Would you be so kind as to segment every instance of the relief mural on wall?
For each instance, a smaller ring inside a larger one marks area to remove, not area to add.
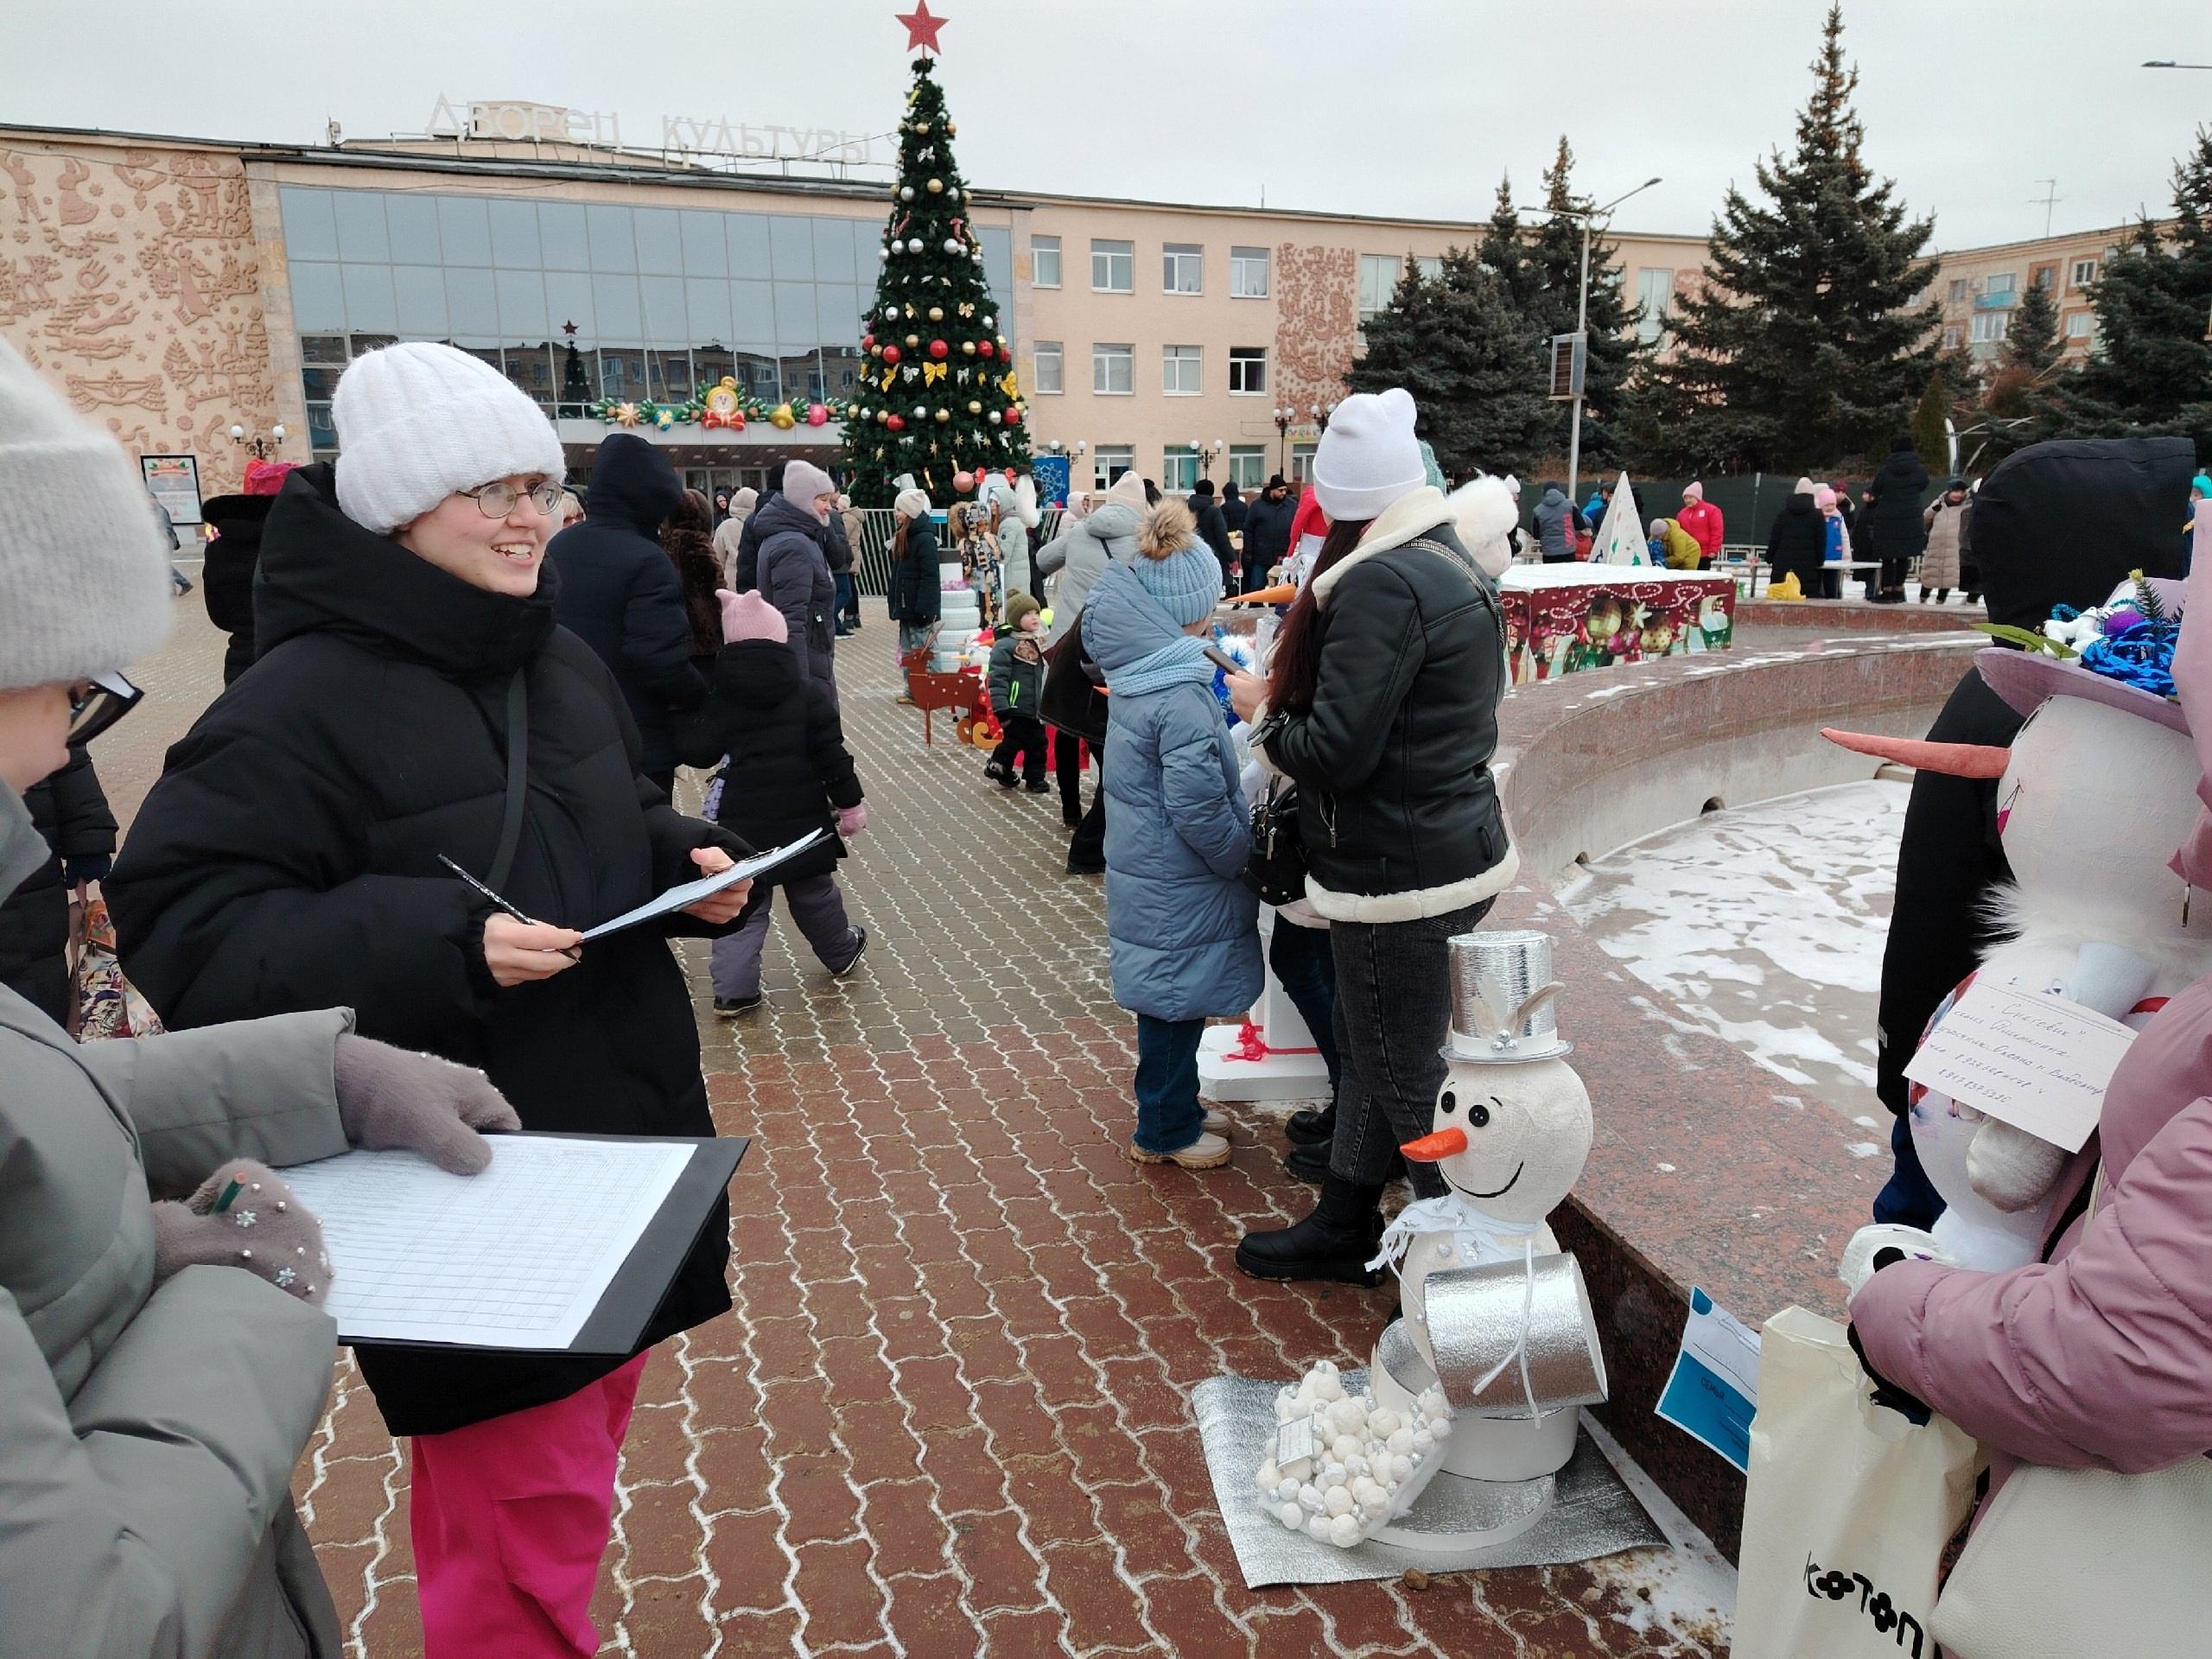
[[[277,418],[245,175],[238,157],[196,151],[135,148],[82,156],[26,146],[0,152],[0,333],[83,410],[108,428],[131,453],[194,453],[206,496],[237,489],[246,454],[227,436],[233,422],[263,431]]]
[[[1315,405],[1327,410],[1345,395],[1344,377],[1351,365],[1357,336],[1357,254],[1352,249],[1300,246],[1286,243],[1276,248],[1275,259],[1279,311],[1274,349],[1280,402],[1306,419],[1304,412]]]

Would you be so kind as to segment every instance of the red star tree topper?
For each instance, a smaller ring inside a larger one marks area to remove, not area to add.
[[[915,10],[909,14],[895,15],[895,20],[906,26],[909,35],[907,50],[925,49],[933,52],[942,52],[937,35],[947,20],[930,14],[925,0],[918,0]]]

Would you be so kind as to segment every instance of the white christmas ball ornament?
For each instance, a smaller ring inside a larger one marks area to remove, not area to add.
[[[901,186],[899,191],[899,200],[910,202],[914,200],[915,191],[911,185]]]
[[[995,318],[994,315],[987,314],[981,318],[982,326],[987,330],[995,329]]]
[[[947,238],[943,245],[944,251],[949,254],[957,254],[961,250],[961,244],[957,238]]]
[[[1452,1425],[1448,1417],[1440,1416],[1429,1420],[1428,1432],[1433,1440],[1440,1442],[1448,1439],[1452,1432]]]
[[[878,255],[880,263],[887,264],[892,251],[887,247],[879,247]]]
[[[957,186],[950,186],[946,188],[945,194],[948,202],[956,202],[959,200],[961,193]]]
[[[923,251],[923,243],[919,237],[909,238],[906,245],[909,252],[918,254]]]
[[[1277,1518],[1285,1528],[1294,1532],[1303,1529],[1306,1520],[1304,1513],[1296,1503],[1285,1503],[1277,1510]]]

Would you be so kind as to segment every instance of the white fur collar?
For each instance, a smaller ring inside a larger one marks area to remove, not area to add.
[[[1453,512],[1441,492],[1432,486],[1422,486],[1394,501],[1370,526],[1356,550],[1312,582],[1317,605],[1326,605],[1330,594],[1342,575],[1370,556],[1411,542],[1437,526],[1452,523]]]

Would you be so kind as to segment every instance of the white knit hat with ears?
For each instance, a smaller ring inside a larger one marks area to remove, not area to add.
[[[1317,501],[1332,522],[1374,519],[1398,499],[1427,484],[1427,470],[1414,429],[1418,412],[1413,397],[1401,386],[1378,393],[1361,393],[1347,397],[1332,410],[1314,455],[1313,476]]]
[[[17,689],[81,679],[120,669],[158,646],[169,630],[171,613],[168,552],[156,526],[151,501],[135,467],[111,435],[84,418],[4,340],[0,339],[0,689]]]
[[[518,386],[480,359],[452,346],[428,342],[401,342],[357,358],[341,374],[331,406],[340,454],[336,465],[336,492],[340,509],[351,519],[378,534],[387,534],[436,507],[448,495],[517,474],[537,474],[556,481],[565,479],[564,453],[550,419]]]

